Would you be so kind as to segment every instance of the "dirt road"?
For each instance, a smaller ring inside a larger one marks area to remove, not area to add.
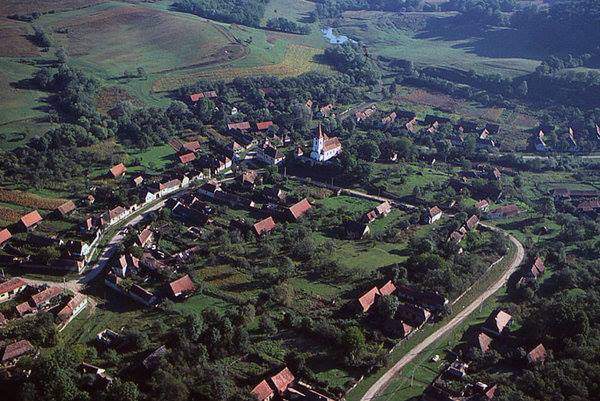
[[[377,399],[379,393],[385,389],[393,377],[397,374],[420,353],[437,340],[455,328],[480,306],[483,302],[501,288],[505,284],[512,273],[515,272],[523,260],[525,253],[523,246],[517,239],[502,230],[492,226],[482,223],[480,224],[491,230],[507,236],[511,242],[515,245],[517,250],[514,257],[505,273],[493,284],[485,291],[477,297],[474,301],[461,311],[451,320],[413,348],[384,374],[380,379],[376,381],[363,396],[360,401],[369,401]]]

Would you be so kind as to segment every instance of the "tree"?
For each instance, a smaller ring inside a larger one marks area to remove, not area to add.
[[[540,209],[541,213],[545,216],[550,216],[555,214],[556,212],[554,201],[551,197],[545,196],[547,197],[542,198],[541,200]]]
[[[374,162],[380,157],[381,153],[379,148],[377,144],[373,141],[365,141],[359,146],[358,151],[358,155],[360,158],[369,162]]]
[[[343,332],[341,340],[341,344],[344,350],[354,358],[360,355],[364,350],[366,341],[364,335],[362,331],[359,327],[355,326],[350,326]]]
[[[106,401],[138,401],[140,398],[140,392],[136,384],[132,382],[127,381],[123,381],[117,378],[112,382],[111,386],[107,388],[105,392],[104,399]]]
[[[397,297],[392,295],[387,295],[379,298],[376,310],[379,318],[383,321],[385,321],[393,319],[395,315],[400,303]]]
[[[55,55],[59,64],[66,64],[68,60],[68,55],[66,51],[63,47],[59,47],[55,52]]]

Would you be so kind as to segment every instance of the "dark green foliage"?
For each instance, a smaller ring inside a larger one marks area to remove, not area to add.
[[[310,33],[310,26],[306,25],[299,24],[282,17],[274,18],[268,20],[266,26],[268,29],[285,32],[306,35]]]
[[[368,58],[359,44],[347,42],[346,43],[326,48],[324,53],[327,61],[340,71],[349,75],[359,84],[374,84],[380,79],[381,75],[379,68]]]
[[[269,0],[179,0],[172,4],[177,10],[220,21],[258,27],[265,11],[265,7]]]

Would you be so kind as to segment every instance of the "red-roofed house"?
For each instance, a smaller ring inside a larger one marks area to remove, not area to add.
[[[479,201],[475,204],[475,206],[478,210],[485,211],[489,208],[490,202],[484,199]]]
[[[178,156],[178,157],[181,164],[187,164],[195,160],[196,158],[195,154],[192,152],[181,155]]]
[[[196,153],[201,147],[200,142],[196,140],[194,141],[189,141],[182,144],[180,150],[187,150],[187,151]]]
[[[15,362],[21,357],[25,355],[34,351],[34,348],[29,341],[25,340],[21,340],[14,343],[7,345],[4,350],[2,357],[1,364],[6,365],[11,364]]]
[[[302,199],[302,200],[291,206],[287,209],[287,214],[290,219],[294,221],[298,220],[301,217],[310,209],[311,209],[311,205],[306,198]]]
[[[485,353],[489,351],[491,346],[492,340],[493,339],[486,334],[482,332],[478,334],[477,339],[477,343],[482,353]]]
[[[19,316],[22,317],[28,314],[37,312],[36,311],[36,309],[32,307],[28,301],[26,301],[18,305],[14,308]]]
[[[87,297],[79,293],[69,300],[69,302],[58,312],[57,316],[61,323],[63,328],[75,317],[82,311],[84,310],[87,305],[88,301]]]
[[[70,200],[62,204],[57,208],[57,212],[60,216],[64,217],[70,213],[75,210],[76,206],[74,202]]]
[[[274,387],[277,391],[279,395],[283,395],[290,385],[294,382],[295,378],[291,371],[286,367],[280,372],[270,378],[270,380]]]
[[[469,230],[473,230],[476,229],[479,223],[479,217],[476,215],[472,215],[466,222],[466,226]]]
[[[513,204],[509,204],[498,208],[488,213],[487,217],[491,219],[508,218],[519,214],[520,212],[518,206]]]
[[[49,304],[64,292],[60,287],[49,287],[44,290],[38,293],[31,296],[31,301],[32,305],[39,309]]]
[[[0,283],[0,303],[4,302],[13,298],[27,287],[27,283],[22,279],[18,277],[16,277]]]
[[[124,164],[122,163],[119,164],[114,166],[109,170],[109,176],[116,178],[120,177],[126,172],[126,168]]]
[[[252,389],[251,394],[259,401],[269,401],[273,399],[274,395],[274,391],[269,385],[266,380],[262,380],[261,382]]]
[[[239,130],[243,131],[245,130],[249,130],[251,127],[249,122],[241,122],[237,123],[229,123],[227,126],[229,130]]]
[[[482,328],[490,334],[498,336],[502,334],[512,321],[512,316],[505,312],[501,310],[497,310],[488,317]]]
[[[390,202],[386,201],[380,204],[374,209],[378,217],[381,216],[387,216],[391,211],[391,207]]]
[[[527,354],[527,360],[530,365],[541,363],[542,364],[544,363],[547,356],[546,348],[542,345],[544,344],[539,344]]]
[[[441,209],[439,207],[435,206],[428,210],[428,224],[432,224],[433,223],[441,218],[443,213]]]
[[[374,287],[360,297],[358,299],[358,303],[363,313],[366,313],[371,307],[375,302],[377,296],[381,295],[378,288]]]
[[[175,298],[182,297],[186,297],[192,294],[196,291],[196,286],[191,279],[189,275],[186,275],[170,283],[169,282],[169,287],[170,295]]]
[[[394,284],[390,279],[386,284],[379,289],[380,294],[383,296],[390,295],[396,290],[396,286]]]
[[[145,247],[153,241],[153,233],[148,227],[144,229],[143,229],[139,235],[138,234],[137,240],[138,244],[142,247]]]
[[[41,216],[37,210],[35,210],[21,217],[20,222],[21,227],[22,227],[26,230],[34,229],[36,225],[37,225],[43,220]]]
[[[204,98],[204,94],[202,93],[194,93],[189,96],[192,103],[193,101],[194,103]]]
[[[264,122],[260,122],[256,123],[256,127],[258,131],[266,130],[273,125],[273,122],[271,121],[266,121]]]
[[[275,228],[276,224],[273,218],[272,217],[268,217],[258,222],[253,225],[253,230],[255,234],[255,235],[260,236],[264,234],[266,234],[270,232]]]
[[[12,235],[9,230],[5,228],[5,229],[0,230],[0,247],[4,245],[6,242],[12,238]]]
[[[545,269],[544,263],[542,259],[540,257],[536,257],[536,258],[528,273],[532,278],[536,279],[544,273]]]
[[[312,150],[310,156],[311,159],[318,162],[324,162],[329,160],[341,153],[342,149],[342,145],[338,137],[330,137],[323,133],[322,127],[320,124],[312,140]]]

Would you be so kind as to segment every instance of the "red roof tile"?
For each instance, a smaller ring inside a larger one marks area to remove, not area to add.
[[[278,391],[280,395],[286,391],[290,384],[294,383],[295,377],[287,367],[282,370],[282,371],[271,377],[271,380],[273,384]]]
[[[0,294],[4,294],[13,291],[22,287],[26,286],[27,284],[24,280],[18,277],[16,277],[8,280],[4,282],[0,283]]]
[[[252,395],[255,396],[258,401],[263,401],[270,397],[274,395],[273,389],[269,386],[266,380],[262,380],[257,386],[255,386],[251,392]]]
[[[485,354],[488,350],[489,351],[492,340],[493,339],[484,333],[479,333],[477,339],[480,350]]]
[[[273,124],[273,122],[271,121],[267,121],[263,122],[260,122],[256,123],[257,129],[258,130],[265,130],[272,126]]]
[[[187,273],[186,275],[174,281],[169,284],[169,288],[172,296],[177,297],[184,294],[193,293],[196,289],[195,285]]]
[[[192,152],[197,152],[201,147],[200,142],[196,140],[197,141],[189,141],[182,144],[181,147]]]
[[[190,99],[192,102],[196,102],[204,98],[204,94],[202,93],[195,93],[190,95]]]
[[[244,130],[248,130],[251,128],[249,122],[241,122],[237,123],[229,123],[228,125],[228,129],[233,130],[233,129]]]
[[[195,154],[192,152],[185,154],[179,156],[179,159],[182,164],[186,164],[195,160],[196,158]]]
[[[383,296],[392,294],[396,289],[396,287],[392,281],[390,279],[386,284],[379,289],[380,294],[383,295]]]
[[[9,230],[5,228],[6,229],[0,230],[0,245],[1,245],[7,241],[12,237],[12,235]]]
[[[126,168],[123,163],[120,163],[120,164],[113,166],[110,170],[110,174],[115,178],[117,178],[121,176],[126,172]]]
[[[56,297],[62,293],[62,289],[58,287],[50,287],[37,294],[32,295],[31,298],[35,307],[39,308],[40,306]]]
[[[29,228],[41,222],[42,221],[42,217],[41,216],[37,210],[35,210],[21,217],[20,222],[27,228]]]
[[[57,209],[60,214],[64,216],[69,213],[73,211],[76,207],[75,203],[71,200],[68,201],[60,205]]]
[[[21,356],[34,350],[34,349],[30,342],[26,340],[21,340],[14,343],[10,344],[6,346],[2,358],[2,363],[10,361]]]
[[[433,207],[429,209],[429,213],[430,217],[433,217],[443,212],[441,210],[438,206],[433,206]]]
[[[361,296],[358,300],[359,303],[362,308],[363,312],[367,312],[374,303],[376,298],[376,296],[381,295],[377,287],[374,287],[366,293]]]
[[[473,215],[467,220],[466,225],[469,230],[476,228],[479,223],[479,219],[478,216],[474,215]]]
[[[530,364],[538,363],[542,363],[545,361],[547,354],[546,350],[543,344],[539,344],[527,354],[527,359]]]
[[[253,227],[255,234],[259,236],[263,234],[268,233],[274,229],[276,225],[275,221],[272,217],[268,217],[254,224]]]
[[[58,312],[57,316],[62,322],[66,321],[73,316],[74,311],[85,301],[86,297],[81,294],[77,294]]]
[[[289,213],[290,213],[294,220],[298,219],[308,211],[311,207],[311,205],[306,198],[302,199],[302,200],[288,208]]]

